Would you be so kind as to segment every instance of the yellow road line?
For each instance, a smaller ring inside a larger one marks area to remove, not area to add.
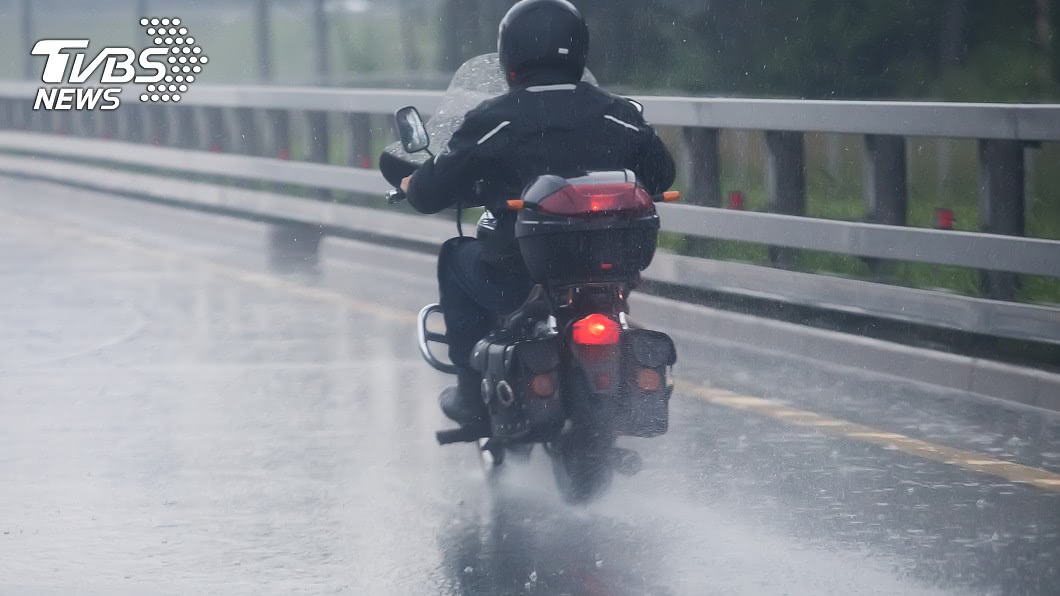
[[[1032,485],[1053,492],[1060,492],[1060,475],[1045,470],[993,458],[980,454],[938,445],[896,433],[882,431],[866,426],[794,408],[780,401],[740,395],[726,390],[679,381],[676,388],[682,392],[699,398],[707,402],[776,419],[788,424],[801,427],[815,428],[823,432],[840,436],[917,456],[929,460],[956,466],[973,471],[1006,479],[1010,481]]]
[[[1060,475],[1045,470],[993,458],[980,454],[938,445],[896,433],[884,432],[874,428],[796,408],[780,401],[737,394],[726,390],[678,380],[676,388],[682,393],[694,396],[710,403],[775,419],[794,426],[804,427],[897,451],[934,461],[1060,493]],[[344,305],[356,311],[383,319],[407,324],[416,321],[411,313],[382,304],[357,299],[332,289],[305,286],[273,275],[228,266],[186,254],[178,256],[171,251],[154,248],[141,243],[93,234],[72,226],[49,222],[52,229],[91,244],[122,249],[158,257],[192,262],[196,265],[239,281],[312,299]]]

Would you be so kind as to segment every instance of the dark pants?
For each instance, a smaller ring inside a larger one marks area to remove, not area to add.
[[[498,316],[509,314],[520,306],[526,300],[532,285],[526,273],[495,268],[483,262],[482,255],[485,247],[483,241],[466,237],[452,239],[443,244],[439,257],[438,270],[440,302],[444,316],[449,344],[449,357],[454,364],[464,369],[469,369],[469,358],[474,345],[491,331]]]

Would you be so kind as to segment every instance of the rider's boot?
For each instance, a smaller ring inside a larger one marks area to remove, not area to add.
[[[461,370],[457,373],[458,385],[445,388],[439,398],[443,413],[449,418],[462,426],[474,426],[487,424],[489,417],[488,409],[481,396],[481,376],[478,372],[470,370]]]

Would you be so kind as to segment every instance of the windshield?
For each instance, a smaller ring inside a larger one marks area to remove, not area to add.
[[[509,90],[497,53],[487,53],[469,59],[457,70],[443,96],[439,107],[426,121],[426,126],[430,139],[429,151],[434,155],[442,152],[455,131],[462,123],[466,114],[485,100],[502,95]],[[386,147],[386,152],[404,161],[419,164],[423,163],[429,156],[425,151],[412,154],[405,152],[400,142],[395,142]],[[587,69],[583,77],[584,81],[596,85],[597,81],[591,72]]]

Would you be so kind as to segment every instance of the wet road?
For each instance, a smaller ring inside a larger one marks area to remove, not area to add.
[[[0,594],[337,593],[372,594],[1060,594],[1060,483],[1060,418],[847,370],[835,370],[682,335],[682,311],[658,323],[678,338],[682,387],[672,406],[673,430],[662,439],[625,441],[645,457],[645,470],[634,478],[617,478],[610,495],[588,508],[569,508],[557,498],[544,457],[510,469],[494,489],[486,485],[471,446],[436,447],[432,432],[446,426],[433,401],[447,379],[421,363],[412,340],[414,311],[434,296],[431,258],[345,241],[327,241],[315,271],[277,271],[268,264],[269,228],[43,184],[0,179],[0,480]],[[666,308],[666,302],[642,298],[643,310]]]

